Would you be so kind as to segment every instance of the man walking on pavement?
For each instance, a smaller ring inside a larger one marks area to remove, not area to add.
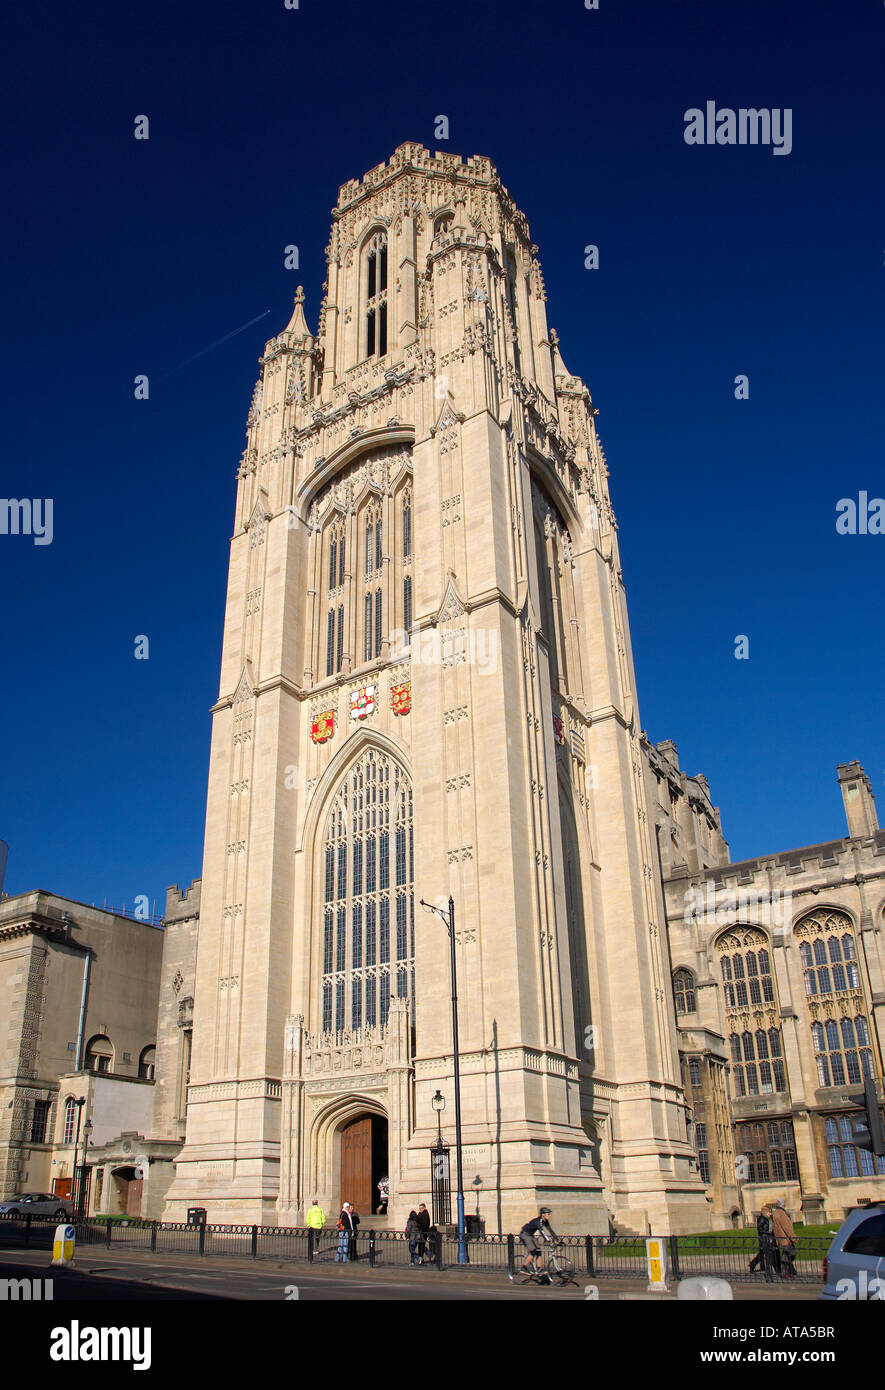
[[[795,1280],[797,1276],[794,1267],[795,1247],[795,1235],[793,1226],[785,1207],[785,1202],[783,1198],[779,1198],[775,1203],[772,1214],[774,1233],[780,1259],[780,1269],[781,1277],[786,1280]]]
[[[431,1226],[431,1217],[424,1203],[419,1203],[418,1210],[416,1214],[416,1223],[418,1228],[417,1251],[417,1264],[423,1263],[428,1236]],[[436,1254],[433,1249],[431,1253]]]

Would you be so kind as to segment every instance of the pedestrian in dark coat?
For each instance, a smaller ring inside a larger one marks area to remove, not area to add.
[[[749,1263],[750,1272],[755,1272],[756,1268],[761,1264],[766,1282],[773,1282],[773,1271],[775,1267],[775,1251],[774,1230],[770,1204],[765,1204],[756,1220],[758,1247],[757,1255]]]
[[[417,1250],[419,1239],[421,1235],[421,1228],[417,1220],[417,1214],[413,1208],[409,1214],[405,1232],[409,1244],[410,1262],[410,1266],[418,1265],[420,1261],[417,1257]]]
[[[431,1226],[431,1217],[424,1203],[420,1203],[416,1215],[416,1221],[419,1231],[417,1250],[417,1263],[422,1263],[428,1236]]]

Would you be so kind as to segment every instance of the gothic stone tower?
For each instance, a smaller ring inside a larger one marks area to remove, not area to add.
[[[614,517],[588,389],[566,369],[546,317],[544,282],[528,226],[487,158],[458,159],[405,143],[389,161],[341,187],[328,250],[328,276],[316,339],[307,327],[300,288],[289,325],[265,347],[238,478],[220,686],[212,737],[187,1128],[166,1215],[198,1202],[217,1220],[294,1224],[315,1196],[330,1210],[346,1199],[370,1216],[378,1179],[389,1176],[392,1221],[429,1195],[434,1092],[446,1096],[445,1137],[453,1141],[453,1059],[447,929],[418,903],[455,901],[466,1185],[479,1176],[487,1230],[514,1230],[545,1201],[561,1230],[605,1231],[608,1212],[633,1229],[692,1230],[710,1223],[687,1140],[655,845],[646,809],[635,685]]]

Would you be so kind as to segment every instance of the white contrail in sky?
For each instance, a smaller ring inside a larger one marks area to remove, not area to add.
[[[232,338],[257,322],[271,312],[270,308],[247,322],[206,346],[175,367],[154,380],[157,384],[183,368],[211,350]]]

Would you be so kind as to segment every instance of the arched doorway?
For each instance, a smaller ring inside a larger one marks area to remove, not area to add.
[[[114,1205],[109,1205],[109,1209],[131,1217],[140,1217],[141,1211],[143,1180],[136,1177],[135,1166],[126,1165],[110,1170],[113,1183]]]
[[[364,1219],[374,1214],[379,1206],[378,1182],[388,1174],[388,1123],[385,1117],[366,1113],[350,1121],[341,1127],[340,1180],[342,1201],[349,1201]]]

